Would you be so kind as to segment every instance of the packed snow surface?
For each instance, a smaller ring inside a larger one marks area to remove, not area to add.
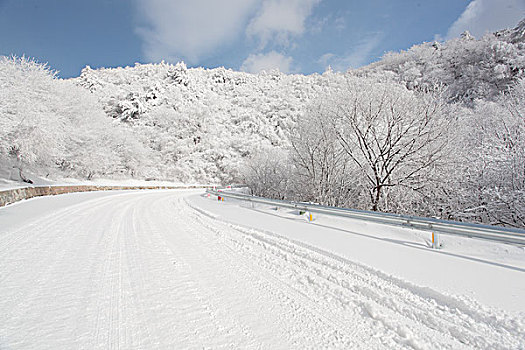
[[[243,208],[236,203],[226,204],[198,196],[200,191],[164,190],[160,191],[128,191],[72,194],[28,200],[0,209],[0,349],[214,348],[299,349],[309,348],[382,349],[410,348],[419,349],[496,349],[523,348],[525,344],[525,320],[523,314],[484,304],[465,295],[456,297],[383,272],[372,264],[361,263],[365,252],[355,258],[315,243],[315,232],[304,227],[317,227],[325,242],[331,241],[334,230],[291,218],[293,214],[273,215],[265,208]],[[483,271],[492,275],[478,276],[489,280],[503,271],[513,271],[515,277],[523,279],[525,273],[518,265],[513,269],[495,259],[494,269]],[[391,256],[414,253],[420,250],[400,250],[395,237],[390,244]],[[370,233],[345,233],[366,248]],[[469,261],[458,259],[450,275],[461,275]],[[259,226],[261,217],[275,227],[286,227],[285,233]],[[232,221],[235,213],[249,221],[242,224]],[[415,264],[422,264],[421,256],[414,254]],[[508,254],[519,257],[519,249]],[[438,256],[428,248],[427,256]],[[390,256],[377,256],[382,261]],[[300,240],[303,230],[307,237]]]
[[[289,238],[368,266],[414,283],[450,294],[465,295],[487,305],[501,308],[510,312],[525,312],[525,248],[499,243],[450,235],[439,235],[440,249],[432,249],[431,232],[391,226],[346,218],[314,214],[312,222],[308,222],[306,215],[301,215],[295,210],[279,209],[274,206],[256,205],[227,198],[225,202],[218,203],[213,196],[206,200],[196,195],[188,199],[194,206],[212,213],[220,220],[225,220],[233,224],[247,226]]]

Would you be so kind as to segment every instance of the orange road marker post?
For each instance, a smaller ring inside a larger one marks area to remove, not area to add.
[[[439,238],[439,234],[432,232],[432,248],[435,249],[439,249],[440,245]]]

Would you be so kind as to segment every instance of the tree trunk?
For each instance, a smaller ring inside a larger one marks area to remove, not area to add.
[[[372,207],[372,211],[378,211],[378,205],[380,200],[381,192],[381,186],[379,185],[374,189],[375,193],[375,197],[373,198]]]
[[[20,167],[18,167],[19,173],[20,178],[25,182],[31,184],[33,184],[33,181],[32,180],[25,177],[22,172],[22,168]]]

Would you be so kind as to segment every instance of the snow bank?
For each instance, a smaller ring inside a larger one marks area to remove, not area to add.
[[[83,192],[117,190],[127,190],[150,189],[186,189],[203,188],[207,186],[199,185],[173,186],[160,186],[156,185],[146,186],[106,185],[107,186],[95,185],[72,185],[68,186],[48,186],[26,187],[18,188],[2,191],[0,191],[0,207],[22,200],[42,196],[55,195],[68,193]]]

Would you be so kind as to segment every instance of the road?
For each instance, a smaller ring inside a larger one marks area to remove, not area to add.
[[[29,217],[23,217],[25,202],[1,210],[0,215],[15,212],[21,216],[17,223],[0,227],[0,349],[167,349],[172,348],[321,349],[393,349],[400,348],[429,349],[504,349],[525,347],[525,324],[521,318],[462,299],[444,296],[427,288],[421,288],[345,259],[273,234],[230,224],[189,204],[185,198],[196,191],[134,191],[83,197],[80,193],[76,202]],[[30,201],[46,206],[46,197]]]

